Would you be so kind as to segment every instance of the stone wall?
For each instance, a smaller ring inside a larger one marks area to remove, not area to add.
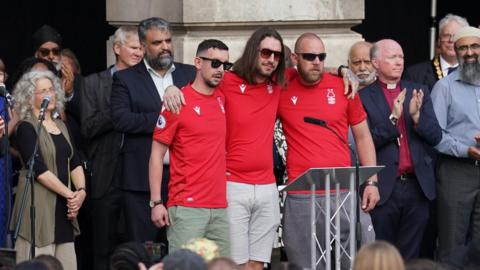
[[[116,26],[131,24],[136,24],[142,19],[154,16],[161,17],[171,22],[174,30],[173,37],[175,60],[186,63],[192,63],[198,43],[207,38],[215,38],[224,41],[230,48],[231,61],[237,59],[242,53],[246,40],[256,28],[267,25],[275,28],[281,33],[285,44],[292,48],[297,37],[304,32],[315,32],[324,40],[328,56],[326,62],[326,66],[336,66],[346,63],[348,50],[351,44],[362,39],[361,35],[350,30],[352,26],[359,24],[364,17],[364,0],[240,0],[134,0],[107,0],[107,19],[110,24]],[[107,42],[108,63],[112,65],[114,58],[111,49],[111,42]]]

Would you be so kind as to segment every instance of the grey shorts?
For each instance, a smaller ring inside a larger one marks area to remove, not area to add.
[[[249,261],[270,262],[273,245],[277,237],[277,228],[280,222],[279,203],[278,191],[275,183],[266,185],[255,185],[239,183],[227,181],[227,194],[228,206],[227,211],[229,219],[230,229],[231,255],[232,259],[238,264],[243,264]]]

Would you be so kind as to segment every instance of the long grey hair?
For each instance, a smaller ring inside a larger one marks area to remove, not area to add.
[[[61,86],[59,78],[50,71],[31,71],[24,74],[15,86],[13,92],[13,96],[16,102],[15,108],[16,112],[19,117],[19,120],[22,120],[33,117],[33,106],[34,92],[36,88],[36,84],[38,80],[44,78],[48,79],[52,82],[55,93],[55,111],[59,114],[63,113],[65,99],[64,94],[63,88]]]

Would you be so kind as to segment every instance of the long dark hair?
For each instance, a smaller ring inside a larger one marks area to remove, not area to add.
[[[277,39],[281,44],[282,57],[280,57],[278,65],[276,69],[273,73],[270,79],[278,84],[284,88],[285,83],[285,79],[284,75],[285,71],[285,65],[283,40],[281,36],[275,29],[268,27],[261,27],[255,31],[246,43],[244,51],[242,55],[234,64],[234,72],[238,75],[244,79],[250,84],[256,84],[255,79],[256,65],[259,55],[258,51],[261,42],[267,37],[271,37]]]

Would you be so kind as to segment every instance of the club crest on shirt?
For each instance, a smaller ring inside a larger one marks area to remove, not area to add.
[[[327,99],[327,103],[331,105],[335,104],[336,102],[336,98],[335,96],[334,89],[327,89],[327,96],[326,94]]]
[[[292,96],[291,99],[293,104],[296,105],[298,98],[297,96]]]
[[[221,109],[222,113],[225,113],[224,105],[222,100],[221,97],[217,97],[217,100]]]
[[[268,94],[272,94],[273,92],[273,86],[270,84],[267,85],[267,90]]]
[[[244,93],[246,89],[246,85],[244,84],[243,84],[239,85],[239,86],[241,93]]]
[[[156,126],[157,128],[161,129],[165,128],[166,124],[166,120],[163,115],[160,115],[157,121]]]
[[[200,115],[200,106],[196,105],[198,106],[196,106],[193,108],[195,112],[199,115]]]

